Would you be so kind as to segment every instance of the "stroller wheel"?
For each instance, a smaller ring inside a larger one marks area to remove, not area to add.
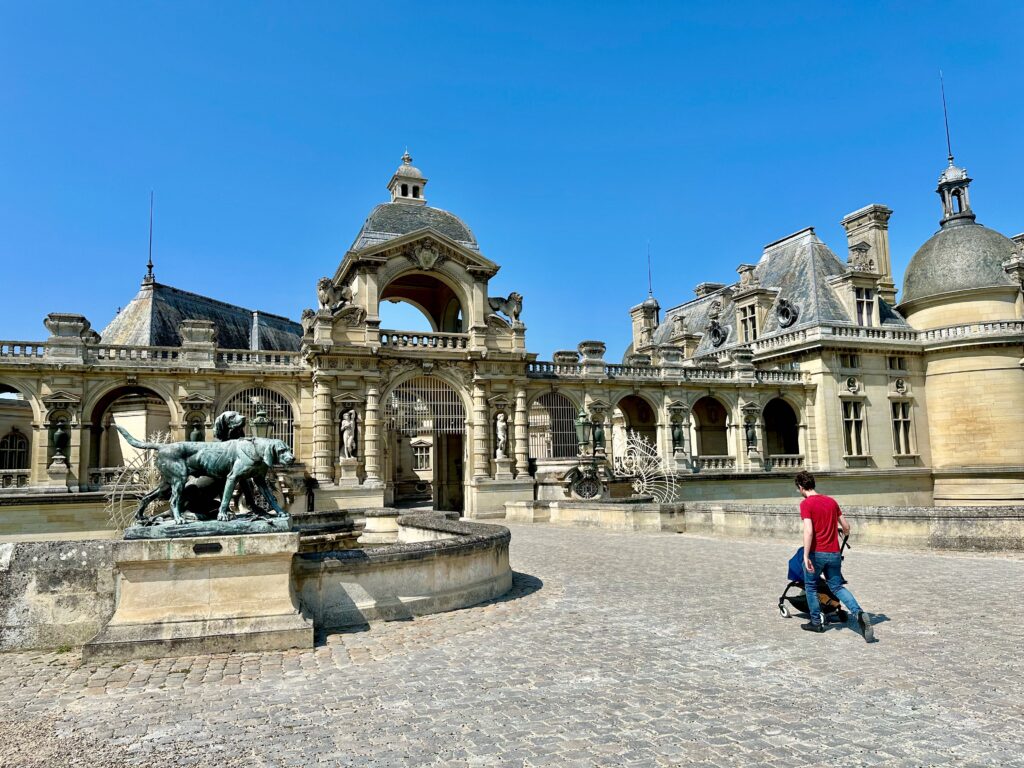
[[[778,607],[780,613],[782,617],[787,618],[792,617],[787,608],[783,603],[779,603]]]

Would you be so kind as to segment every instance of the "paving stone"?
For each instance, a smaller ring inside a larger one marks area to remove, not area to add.
[[[1024,592],[1024,559],[1017,557],[853,550],[844,567],[851,588],[865,607],[878,614],[875,645],[865,644],[851,624],[813,636],[777,614],[776,605],[795,542],[732,541],[666,534],[629,534],[538,526],[511,526],[515,588],[506,598],[465,610],[327,634],[313,650],[197,657],[86,666],[77,652],[0,654],[0,765],[11,768],[62,765],[54,756],[68,755],[76,766],[246,767],[439,765],[448,766],[790,766],[795,764],[1022,766],[1021,612],[1002,610],[1006,597]]]

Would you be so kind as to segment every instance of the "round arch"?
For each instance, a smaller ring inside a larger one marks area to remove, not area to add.
[[[283,441],[296,451],[294,432],[299,413],[291,397],[274,388],[266,386],[249,386],[238,387],[231,395],[222,398],[222,403],[218,413],[226,411],[237,411],[247,418],[246,434],[252,435],[251,425],[261,407],[274,424],[270,437]]]
[[[378,292],[378,305],[375,312],[380,315],[380,302],[396,299],[407,302],[424,312],[437,332],[450,333],[462,332],[467,318],[467,311],[470,304],[469,297],[460,283],[439,270],[428,272],[414,268],[397,270],[394,275],[382,280]]]
[[[527,410],[528,440],[527,438],[529,459],[552,459],[575,458],[578,453],[578,446],[575,425],[575,419],[580,408],[573,399],[564,393],[556,391],[539,392],[529,403]]]
[[[718,398],[712,395],[705,395],[697,400],[691,408],[691,416],[695,453],[700,456],[723,456],[730,455],[728,433],[730,422],[730,408]]]
[[[437,322],[428,309],[416,300],[409,298],[398,298],[397,297],[383,299],[378,303],[377,316],[382,317],[382,305],[386,303],[394,305],[402,304],[406,304],[414,308],[419,311],[430,327],[432,332],[439,332],[439,327]],[[382,321],[381,326],[385,328],[396,330],[412,330],[414,329],[400,328],[394,325],[385,325]]]
[[[646,440],[657,449],[658,445],[657,435],[658,415],[657,406],[647,396],[636,393],[626,393],[613,400],[612,413],[612,433],[613,453],[617,456],[623,455],[629,431],[634,432]]]
[[[213,412],[214,417],[228,409],[228,404],[241,393],[251,389],[260,388],[268,390],[285,399],[292,410],[293,418],[297,423],[300,419],[301,411],[297,397],[290,391],[286,391],[273,385],[257,385],[250,382],[230,385],[221,390]]]
[[[764,431],[765,451],[767,456],[780,455],[800,455],[799,434],[799,417],[797,409],[784,397],[775,397],[766,403],[762,411],[762,422]]]
[[[0,470],[10,470],[25,473],[31,470],[36,439],[36,424],[41,423],[37,415],[37,405],[29,390],[0,380],[0,395],[12,394],[18,397],[0,397]],[[0,478],[0,485],[11,487],[24,483],[24,477],[19,480],[14,474]]]
[[[0,394],[7,393],[20,394],[29,405],[32,411],[34,426],[42,423],[44,416],[43,409],[38,396],[38,392],[32,387],[22,382],[14,383],[10,380],[0,378]]]
[[[108,405],[123,394],[136,394],[126,390],[144,390],[150,392],[163,400],[170,413],[172,424],[181,423],[183,415],[173,394],[164,386],[158,383],[151,383],[128,385],[121,382],[115,382],[103,386],[84,399],[81,411],[83,422],[91,422],[100,404]]]
[[[155,433],[170,432],[179,418],[176,403],[160,386],[116,383],[105,387],[92,395],[82,409],[83,425],[89,428],[89,441],[88,464],[90,468],[123,466],[130,459],[140,454],[140,450],[128,445],[127,441],[118,434],[115,427],[123,427],[137,439],[145,440]]]

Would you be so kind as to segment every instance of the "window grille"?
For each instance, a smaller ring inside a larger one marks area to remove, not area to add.
[[[426,433],[465,434],[465,410],[458,394],[448,383],[434,376],[419,376],[402,383],[387,396],[384,410],[385,416],[396,432],[404,436],[412,437]]]
[[[29,469],[29,451],[27,438],[19,431],[13,430],[0,439],[0,469],[6,470]]]
[[[276,391],[263,387],[245,389],[233,396],[222,409],[237,411],[246,417],[246,436],[256,436],[252,425],[261,405],[265,411],[267,416],[274,424],[269,437],[282,440],[295,451],[294,436],[294,415],[291,405],[285,397]]]
[[[528,439],[530,457],[535,459],[558,458],[574,458],[578,451],[576,439],[575,423],[576,411],[571,401],[566,397],[558,393],[550,392],[542,395],[531,405],[528,415],[529,434]]]
[[[866,448],[864,434],[863,403],[855,400],[848,400],[843,402],[843,419],[846,455],[851,456],[866,456]]]
[[[758,336],[756,312],[756,306],[752,304],[740,308],[740,322],[743,342],[747,343],[755,341]]]
[[[913,453],[911,442],[911,404],[906,401],[895,401],[891,403],[892,411],[892,418],[894,445],[896,455],[909,455]]]
[[[874,293],[873,289],[867,288],[855,288],[856,315],[858,325],[867,326],[873,326],[874,310]]]

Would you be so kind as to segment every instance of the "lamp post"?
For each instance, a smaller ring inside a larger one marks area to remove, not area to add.
[[[582,407],[575,421],[575,426],[579,450],[579,455],[582,457],[586,455],[586,450],[590,443],[592,426],[590,419],[586,411]]]
[[[252,421],[252,426],[256,436],[263,438],[269,438],[274,426],[274,422],[268,418],[265,408],[262,404],[258,404],[256,415]]]

